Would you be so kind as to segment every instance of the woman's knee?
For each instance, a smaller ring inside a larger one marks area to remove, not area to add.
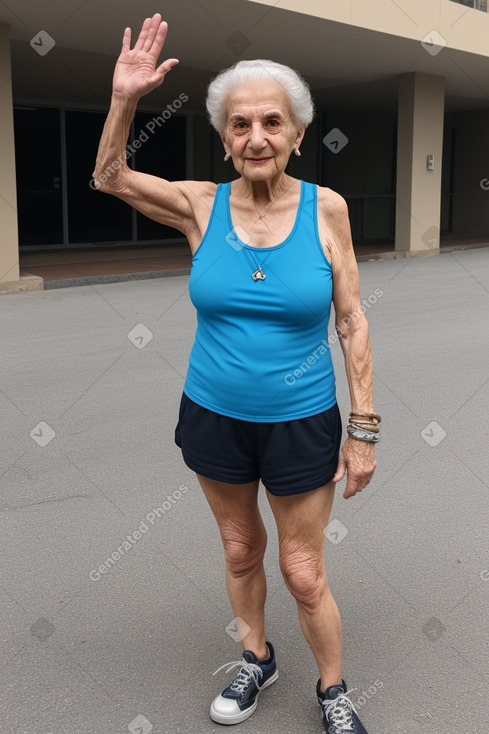
[[[236,578],[242,577],[252,572],[263,563],[267,542],[267,537],[264,528],[257,528],[251,532],[235,526],[221,530],[222,538],[227,569],[232,576]]]
[[[292,550],[283,551],[280,555],[280,568],[287,587],[298,603],[312,613],[316,612],[324,595],[328,590],[327,580],[323,557],[306,548],[297,548]]]

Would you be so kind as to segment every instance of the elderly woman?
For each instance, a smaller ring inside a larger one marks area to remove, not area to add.
[[[195,472],[218,525],[225,553],[227,590],[243,648],[242,658],[227,669],[239,668],[233,680],[211,704],[211,718],[224,725],[245,721],[256,709],[259,693],[278,678],[275,652],[265,633],[266,580],[263,562],[267,539],[257,500],[261,479],[277,525],[281,569],[286,585],[296,601],[301,627],[320,670],[316,691],[326,729],[331,734],[367,734],[347,693],[341,666],[341,624],[338,609],[329,588],[323,556],[325,533],[337,483],[347,474],[345,499],[363,490],[373,476],[380,418],[373,410],[371,355],[367,324],[360,301],[358,271],[352,247],[347,208],[343,199],[331,190],[293,178],[285,172],[291,154],[299,155],[304,133],[313,116],[313,105],[307,84],[293,69],[270,61],[242,61],[219,74],[209,87],[207,105],[211,122],[221,136],[226,160],[230,159],[240,177],[230,183],[170,181],[131,170],[126,164],[111,168],[112,176],[101,175],[116,160],[124,160],[126,142],[139,98],[159,86],[178,61],[172,58],[156,65],[168,30],[159,13],[145,21],[133,50],[128,27],[114,74],[112,102],[101,140],[94,177],[98,190],[116,195],[148,217],[181,231],[188,239],[193,256],[189,294],[198,314],[198,325],[181,403],[176,439],[187,465]],[[336,329],[344,355],[351,400],[348,434],[340,450],[342,430],[328,339],[328,321],[332,301],[336,312]]]

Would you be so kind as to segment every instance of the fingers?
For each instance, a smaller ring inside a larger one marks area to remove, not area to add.
[[[157,13],[151,18],[146,18],[143,23],[142,27],[134,47],[133,51],[146,53],[154,56],[155,65],[165,41],[168,29],[168,24],[161,20],[161,15]],[[124,32],[122,48],[122,53],[127,53],[131,51],[131,28],[126,28]],[[163,69],[164,73],[170,70],[178,61],[171,58],[170,62],[175,62]],[[161,67],[157,70],[161,73]]]
[[[122,53],[126,53],[130,51],[131,39],[132,32],[130,27],[126,27],[124,32],[122,46]]]
[[[161,20],[161,14],[157,13],[151,18],[146,18],[143,24],[137,41],[135,45],[134,50],[146,52],[147,53],[152,52],[157,57],[160,53],[167,35],[168,25],[166,22]]]
[[[165,76],[175,65],[180,62],[176,59],[168,59],[159,66],[149,81],[150,85],[158,85],[158,86],[162,83]]]
[[[353,477],[350,471],[347,476],[347,482],[343,497],[347,499],[362,491],[370,482],[372,477],[372,473],[366,476]]]
[[[164,76],[175,66],[179,63],[179,59],[172,58],[164,61],[156,70],[156,74]]]
[[[154,34],[148,35],[148,43],[151,38],[151,46],[147,50],[152,52],[155,56],[155,63],[164,45],[166,38],[168,30],[168,25],[165,20],[159,23],[159,25],[154,27]]]
[[[345,475],[346,467],[344,461],[340,460],[338,464],[336,472],[332,479],[332,481],[336,483],[342,480]]]
[[[348,476],[347,482],[343,496],[346,500],[347,499],[353,496],[358,492],[362,490],[361,489],[357,481]]]
[[[164,36],[166,36],[167,24],[158,19],[162,17],[158,15],[159,16],[153,16],[146,38],[143,45],[143,51],[147,52],[151,51],[156,37],[158,35],[162,36],[160,31],[165,30]],[[156,17],[157,21],[156,25],[154,21]]]
[[[148,33],[152,20],[151,18],[146,18],[143,24],[139,35],[135,45],[134,50],[142,50],[147,37]]]
[[[352,480],[348,479],[346,487],[343,496],[346,500],[347,499],[353,496],[358,492],[361,491],[361,490],[356,483]]]

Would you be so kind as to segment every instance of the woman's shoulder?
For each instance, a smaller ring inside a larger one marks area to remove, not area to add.
[[[320,239],[329,260],[334,263],[339,255],[341,255],[340,262],[346,253],[349,257],[352,252],[351,234],[347,202],[341,195],[329,188],[318,186],[318,223]]]
[[[318,186],[317,187],[318,209],[327,216],[329,220],[341,220],[348,217],[348,208],[345,199],[340,194],[328,187]]]
[[[212,208],[218,186],[216,183],[209,181],[187,180],[174,181],[174,184],[178,189],[179,193],[186,198],[195,218],[195,222],[199,225],[200,230],[203,218],[208,217],[208,213]]]
[[[202,197],[207,197],[209,196],[214,197],[219,184],[210,181],[188,180],[174,181],[174,183],[185,196],[190,194]]]

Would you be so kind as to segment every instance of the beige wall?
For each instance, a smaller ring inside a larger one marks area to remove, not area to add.
[[[441,184],[444,116],[444,96],[445,82],[444,78],[426,74],[411,73],[402,76],[399,82],[399,95],[396,212],[396,250],[420,254],[437,251],[439,247],[441,204]],[[430,154],[434,155],[434,170],[427,170],[427,156]]]
[[[388,0],[323,0],[281,0],[279,7],[288,10],[401,37],[419,40],[423,39],[431,31],[436,30],[446,39],[448,47],[484,56],[489,56],[488,36],[489,32],[489,14],[471,9],[450,0],[400,0],[396,2]],[[272,7],[277,7],[277,0],[247,0]]]
[[[0,80],[4,83],[0,83],[0,159],[1,163],[0,176],[0,282],[10,282],[19,280],[18,250],[16,182],[14,147],[13,116],[11,82],[10,47],[9,26],[0,23]]]

